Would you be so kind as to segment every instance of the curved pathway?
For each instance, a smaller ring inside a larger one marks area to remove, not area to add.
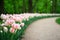
[[[57,17],[53,18],[48,18],[39,20],[34,22],[30,25],[29,26],[26,30],[24,35],[22,39],[23,40],[60,40],[60,25],[56,24],[55,20],[56,18]]]

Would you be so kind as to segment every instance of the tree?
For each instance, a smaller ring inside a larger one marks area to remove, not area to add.
[[[33,12],[32,7],[32,0],[28,0],[28,5],[29,3],[28,8],[28,12],[31,13]]]
[[[23,10],[24,14],[26,11],[26,7],[25,0],[23,0]]]
[[[52,0],[52,8],[51,12],[54,13],[56,13],[56,10],[57,0]]]
[[[36,2],[33,2],[34,4],[32,8],[33,12],[38,12],[37,8],[37,4],[38,0],[32,0]]]
[[[3,13],[4,13],[4,0],[0,0],[0,14]]]

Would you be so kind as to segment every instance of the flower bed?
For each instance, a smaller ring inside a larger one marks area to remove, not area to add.
[[[38,20],[39,19],[52,17],[59,17],[60,15],[42,15],[42,16],[39,14],[12,14],[14,15],[9,14],[3,15],[5,14],[1,14],[1,20],[2,18],[0,25],[0,40],[21,40],[22,35],[23,35],[25,30],[28,26],[30,24],[34,21]]]

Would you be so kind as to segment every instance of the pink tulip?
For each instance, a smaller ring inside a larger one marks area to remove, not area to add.
[[[10,28],[10,32],[13,33],[15,32],[15,29],[14,28]]]
[[[9,16],[2,14],[1,13],[1,18],[5,20],[6,20],[10,17]]]
[[[11,25],[11,24],[15,23],[15,21],[11,19],[7,19],[9,20],[6,20],[5,24],[7,25]]]
[[[14,16],[12,16],[11,19],[16,20],[16,17]]]
[[[20,25],[18,24],[14,24],[16,23],[12,24],[12,28],[17,29],[21,29]]]
[[[22,22],[23,19],[20,17],[16,17],[16,20],[14,21]]]

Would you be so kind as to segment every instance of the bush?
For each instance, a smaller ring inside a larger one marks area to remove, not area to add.
[[[59,24],[60,24],[60,17],[56,19],[56,23]]]

